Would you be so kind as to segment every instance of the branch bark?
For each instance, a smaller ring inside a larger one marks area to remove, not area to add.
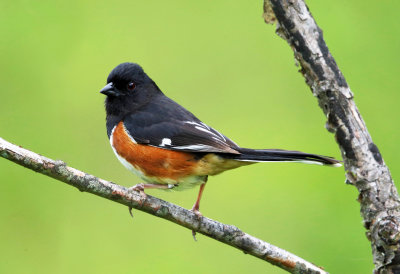
[[[68,184],[77,188],[83,192],[88,192],[110,200],[145,212],[172,222],[234,247],[258,258],[268,262],[292,273],[327,273],[324,270],[301,258],[275,246],[254,237],[242,231],[235,226],[223,224],[205,217],[199,217],[191,211],[185,209],[173,204],[149,195],[144,199],[137,191],[131,191],[124,187],[83,172],[68,166],[62,161],[50,159],[10,143],[0,137],[0,156],[25,167],[53,178]]]
[[[301,66],[301,72],[327,118],[326,126],[329,131],[335,134],[335,138],[341,150],[346,170],[346,183],[354,185],[358,189],[364,226],[367,230],[367,236],[371,243],[375,267],[375,273],[399,273],[400,269],[400,200],[388,168],[385,164],[377,146],[374,144],[363,120],[353,100],[353,94],[324,41],[322,31],[317,25],[303,0],[264,0],[264,18],[267,23],[277,22],[276,33],[288,42],[294,52],[295,57]]]

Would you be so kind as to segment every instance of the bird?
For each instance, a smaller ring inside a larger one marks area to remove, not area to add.
[[[162,189],[174,189],[179,190],[199,186],[197,198],[191,210],[198,216],[202,216],[199,208],[203,192],[209,176],[216,175],[228,170],[260,162],[300,162],[331,166],[341,166],[341,162],[331,157],[291,150],[273,149],[258,149],[242,148],[233,141],[213,128],[204,123],[189,111],[165,95],[151,78],[144,71],[139,64],[126,62],[118,65],[108,74],[107,83],[99,92],[106,95],[105,104],[107,134],[113,151],[118,159],[127,169],[141,178],[145,182],[137,184],[129,189],[140,192],[146,198],[144,190],[153,188]]]

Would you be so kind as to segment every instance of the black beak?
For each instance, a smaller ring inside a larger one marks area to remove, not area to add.
[[[111,82],[109,83],[100,90],[100,94],[101,93],[108,96],[119,96],[120,94],[114,87],[113,82]]]

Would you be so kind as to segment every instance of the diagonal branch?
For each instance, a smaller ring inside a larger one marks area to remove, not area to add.
[[[353,100],[353,94],[324,41],[322,31],[317,25],[303,0],[264,0],[264,18],[267,23],[277,22],[277,34],[287,41],[293,50],[296,59],[301,65],[301,71],[328,120],[326,126],[328,130],[334,134],[341,150],[343,159],[345,164],[347,183],[356,186],[359,192],[359,201],[361,205],[361,214],[364,220],[364,225],[367,230],[367,236],[371,243],[376,273],[398,273],[400,269],[400,200],[389,171],[377,147],[373,142],[364,122]]]
[[[295,255],[252,236],[240,230],[235,226],[223,224],[205,217],[199,217],[191,211],[185,209],[173,204],[148,195],[144,199],[138,192],[130,191],[124,187],[83,172],[68,166],[63,161],[55,161],[10,143],[0,137],[0,156],[28,168],[68,184],[77,188],[83,192],[88,192],[96,195],[145,212],[161,218],[165,219],[219,241],[232,246],[246,253],[268,262],[292,273],[327,273],[320,268]]]

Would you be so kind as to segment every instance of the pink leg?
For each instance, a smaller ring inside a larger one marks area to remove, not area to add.
[[[199,206],[200,202],[204,189],[206,183],[204,183],[200,185],[200,187],[197,199],[191,210],[194,213],[199,217],[202,217],[202,215],[200,211],[199,210]],[[195,241],[197,241],[196,237],[196,233],[193,229],[192,231],[192,235]]]
[[[202,216],[202,215],[199,210],[199,206],[200,202],[203,192],[204,191],[205,183],[204,183],[200,185],[200,187],[197,199],[191,210],[197,215],[200,217]]]

